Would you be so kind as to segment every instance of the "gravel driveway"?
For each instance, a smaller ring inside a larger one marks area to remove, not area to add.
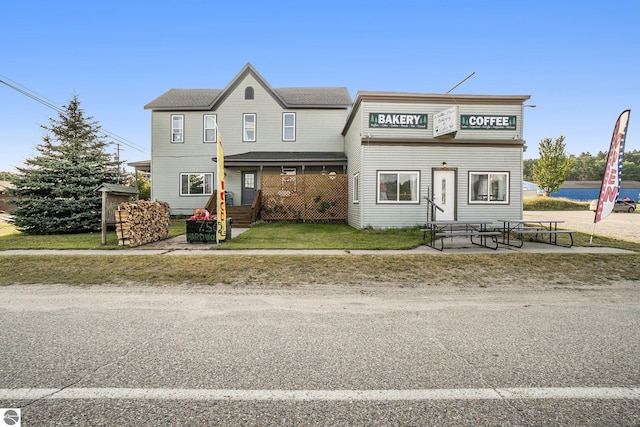
[[[631,213],[613,212],[603,220],[597,223],[595,227],[595,236],[604,236],[632,241],[636,242],[640,242],[640,213],[636,212]],[[593,230],[595,213],[592,211],[523,211],[523,219],[554,219],[566,221],[561,227],[591,234]]]

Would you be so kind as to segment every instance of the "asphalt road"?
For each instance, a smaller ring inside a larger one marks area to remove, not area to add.
[[[474,285],[430,288],[354,287],[237,288],[223,287],[123,287],[11,286],[0,288],[0,408],[21,408],[23,425],[259,425],[263,426],[352,425],[380,426],[397,425],[640,425],[640,293],[637,283],[620,283],[605,287],[541,284],[539,289],[521,287],[481,288]]]

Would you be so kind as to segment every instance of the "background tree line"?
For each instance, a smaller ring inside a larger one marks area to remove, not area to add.
[[[578,156],[573,155],[569,155],[571,162],[570,167],[565,178],[566,181],[601,181],[604,174],[608,152],[601,152],[594,155],[588,153],[582,153]],[[632,150],[624,153],[624,159],[622,171],[623,180],[635,180],[640,181],[640,150]],[[526,181],[534,181],[533,176],[533,170],[539,159],[527,159],[523,161],[523,179]]]

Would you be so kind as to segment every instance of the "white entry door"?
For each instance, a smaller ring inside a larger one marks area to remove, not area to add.
[[[436,220],[455,220],[456,212],[456,175],[455,170],[439,169],[434,170],[433,179],[433,200],[444,212],[440,211],[436,207],[434,215]]]

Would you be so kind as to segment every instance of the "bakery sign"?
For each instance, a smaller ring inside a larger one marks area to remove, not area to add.
[[[369,113],[369,128],[412,128],[427,129],[427,114],[413,113]]]
[[[460,129],[479,130],[516,130],[516,115],[472,115],[464,114],[460,116]]]

